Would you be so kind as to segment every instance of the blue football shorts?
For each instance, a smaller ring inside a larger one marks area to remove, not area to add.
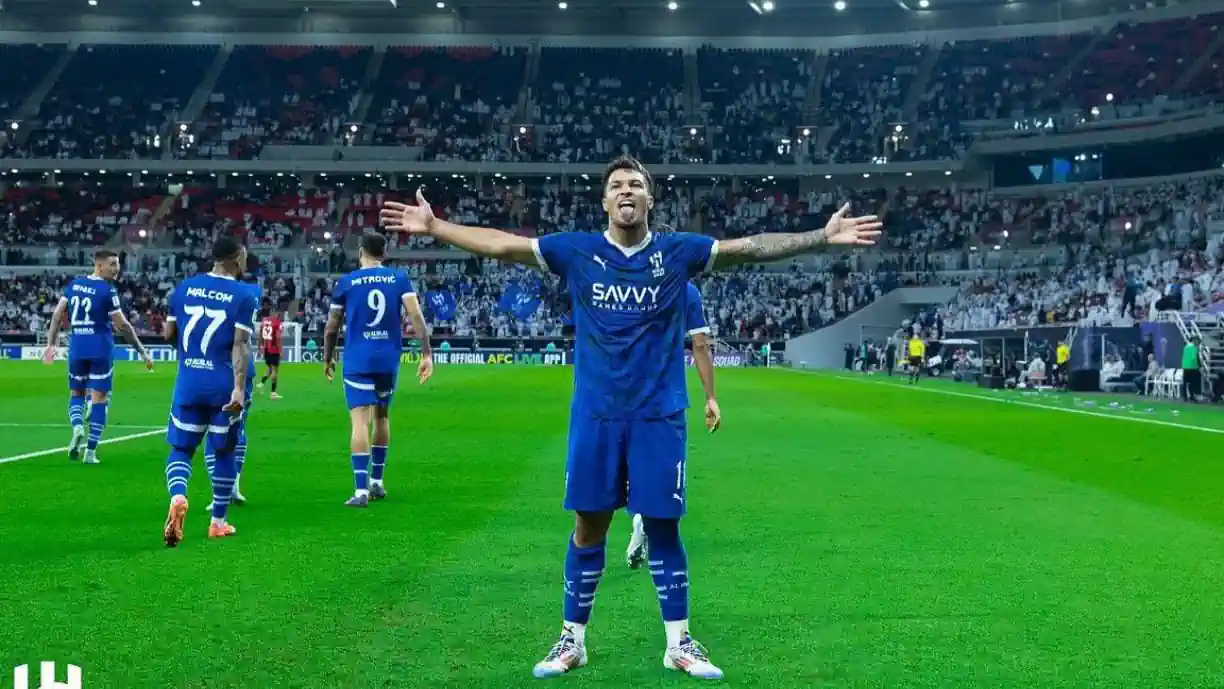
[[[389,407],[392,401],[397,381],[397,373],[351,373],[345,372],[342,377],[347,405],[350,410],[359,407],[368,406]]]
[[[605,419],[571,415],[564,506],[567,510],[585,512],[605,512],[627,507],[631,512],[652,518],[677,519],[686,512],[686,478],[687,436],[685,412],[678,412],[667,417],[654,419]]]
[[[108,393],[111,391],[113,378],[113,360],[108,356],[95,358],[72,358],[68,359],[69,387],[71,391],[80,391],[91,390]]]
[[[207,448],[211,450],[231,451],[238,443],[239,437],[243,430],[245,413],[233,415],[216,406],[202,405],[184,405],[174,404],[172,408],[167,431],[167,440],[170,445],[192,454],[207,436],[208,442]]]

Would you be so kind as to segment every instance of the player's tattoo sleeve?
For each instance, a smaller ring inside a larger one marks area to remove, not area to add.
[[[48,334],[48,346],[54,346],[57,342],[58,334],[62,324],[67,308],[68,303],[67,299],[61,298],[57,304],[53,313],[50,319]]]
[[[341,327],[343,316],[343,311],[339,308],[331,308],[328,320],[325,327],[324,336],[324,362],[325,366],[333,362]]]
[[[819,252],[827,248],[828,244],[824,229],[800,233],[780,233],[760,234],[742,238],[719,241],[714,264],[715,268],[748,263],[770,262],[789,258],[803,254]]]
[[[245,390],[251,353],[251,336],[242,331],[238,330],[234,340],[232,351],[232,362],[234,369],[234,380],[235,390]]]
[[[716,399],[715,378],[715,368],[713,362],[711,348],[707,336],[703,334],[698,334],[693,336],[693,354],[695,367],[698,373],[706,400]]]
[[[432,350],[428,326],[418,300],[415,296],[405,297],[405,304],[412,323],[414,333],[416,333],[421,343],[421,352],[423,357],[432,357]]]
[[[118,315],[116,321],[113,325],[114,329],[133,347],[139,352],[141,356],[145,356],[146,352],[145,348],[134,328],[128,319],[122,315]]]

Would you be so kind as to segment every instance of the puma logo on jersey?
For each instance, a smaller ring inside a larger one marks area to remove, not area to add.
[[[607,267],[605,261],[600,256],[596,255],[592,258],[600,267],[606,270]]]
[[[592,284],[592,298],[596,303],[620,305],[652,305],[657,303],[660,287],[654,286],[610,285],[596,282]]]

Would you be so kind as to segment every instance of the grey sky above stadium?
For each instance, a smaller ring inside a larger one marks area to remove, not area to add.
[[[973,26],[1059,21],[1140,9],[1144,3],[1115,0],[842,0],[789,0],[757,0],[587,0],[397,0],[394,7],[389,0],[0,0],[0,29],[179,31],[300,31],[381,33],[512,34],[705,36],[840,35],[955,28]],[[1202,4],[1205,11],[1219,3],[1212,0],[1191,0],[1180,5]]]

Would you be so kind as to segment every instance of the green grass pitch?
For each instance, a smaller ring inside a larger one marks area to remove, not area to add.
[[[1180,689],[1224,686],[1224,420],[1211,410],[1149,412],[1077,407],[1068,397],[1031,398],[926,382],[917,390],[892,382],[770,370],[719,370],[724,430],[690,433],[690,513],[682,526],[691,561],[693,628],[734,687]],[[442,366],[426,388],[407,381],[395,400],[387,500],[361,512],[341,506],[351,491],[347,419],[339,386],[325,384],[318,366],[285,367],[279,402],[256,399],[244,491],[251,503],[232,512],[239,535],[223,542],[206,541],[207,484],[197,456],[187,540],[175,551],[163,548],[165,424],[174,369],[120,365],[107,439],[151,432],[101,447],[99,467],[71,463],[60,453],[0,463],[0,689],[10,688],[12,666],[50,660],[82,666],[85,689],[342,689],[522,687],[559,630],[561,561],[571,520],[561,507],[571,369]],[[592,664],[556,682],[577,687],[652,687],[697,682],[662,670],[663,632],[649,575],[622,564],[628,519],[617,519],[588,639]],[[0,364],[0,460],[59,447],[67,442],[65,369],[24,362]]]

